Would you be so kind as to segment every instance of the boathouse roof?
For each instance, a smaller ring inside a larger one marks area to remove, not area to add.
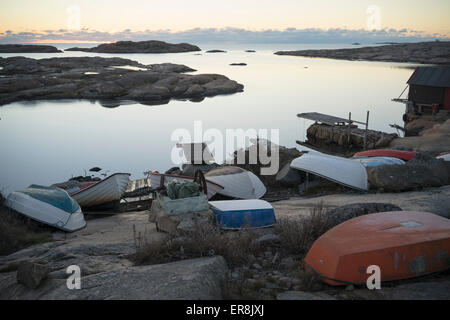
[[[450,67],[417,67],[416,69],[410,78],[407,83],[410,85],[418,85],[436,87],[450,87]]]

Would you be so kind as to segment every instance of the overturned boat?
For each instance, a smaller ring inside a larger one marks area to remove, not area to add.
[[[370,188],[368,184],[367,172],[364,165],[357,161],[349,159],[325,154],[318,152],[307,152],[292,161],[290,165],[292,168],[316,175],[345,186],[360,190],[366,191]]]
[[[237,200],[215,201],[210,201],[209,204],[215,214],[216,222],[222,229],[246,229],[261,228],[273,226],[276,222],[276,220],[273,207],[266,201],[255,199],[249,200]]]
[[[323,281],[332,285],[359,284],[365,284],[371,274],[367,274],[367,268],[374,265],[379,267],[381,272],[381,281],[389,281],[410,278],[445,270],[450,267],[450,220],[431,213],[398,211],[364,215],[347,221],[331,229],[316,240],[309,251],[305,259],[306,264],[322,276]]]
[[[78,203],[81,207],[91,207],[114,202],[119,201],[126,190],[128,186],[130,174],[128,173],[116,173],[98,182],[90,182],[83,184],[79,190],[73,190],[70,194]]]
[[[368,168],[380,166],[385,165],[402,165],[406,162],[402,160],[397,158],[389,157],[353,157],[352,160],[357,161],[364,165],[364,166]]]
[[[83,213],[79,205],[75,200],[71,198],[65,190],[58,188],[36,185],[32,185],[23,190],[12,192],[6,199],[5,205],[10,208],[34,220],[60,229],[65,231],[72,232],[85,227],[86,223]]]
[[[223,189],[217,192],[220,194],[228,197],[240,199],[260,199],[266,192],[266,188],[259,178],[251,172],[235,166],[224,166],[211,170],[204,175],[207,179],[223,186]]]
[[[172,181],[177,181],[182,183],[187,182],[193,182],[195,178],[193,177],[179,175],[173,174],[164,174],[154,171],[148,172],[150,183],[150,187],[153,189],[157,189],[163,186],[167,187],[168,183]],[[207,187],[207,195],[208,199],[212,198],[215,195],[220,191],[224,189],[223,186],[215,182],[210,179],[205,179]]]
[[[382,149],[376,149],[374,150],[369,150],[355,153],[354,157],[391,157],[401,159],[405,161],[408,161],[413,159],[417,153],[416,152],[400,150]]]
[[[442,159],[446,161],[450,161],[450,152],[446,152],[448,153],[443,153],[437,156],[436,158],[438,159]]]

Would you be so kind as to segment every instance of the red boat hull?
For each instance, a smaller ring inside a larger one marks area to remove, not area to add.
[[[371,150],[355,153],[354,157],[358,157],[362,156],[369,157],[392,157],[408,161],[414,158],[417,153],[415,152],[398,150],[382,149],[379,149],[375,150]]]
[[[323,277],[323,281],[332,285],[365,284],[371,274],[367,273],[367,268],[372,265],[380,266],[381,281],[389,281],[415,277],[444,270],[450,268],[450,220],[430,213],[398,211],[365,215],[347,221],[333,228],[317,239],[306,256],[305,263]]]

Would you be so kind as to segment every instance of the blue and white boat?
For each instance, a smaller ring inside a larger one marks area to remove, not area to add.
[[[72,232],[85,227],[86,223],[83,213],[79,205],[64,189],[36,185],[32,185],[23,190],[12,192],[7,198],[5,204],[8,207],[36,221],[58,228],[62,230]]]
[[[215,214],[217,224],[223,229],[248,229],[268,227],[273,226],[276,222],[276,220],[273,207],[266,201],[255,199],[248,200],[236,200],[214,201],[209,202],[211,208]]]
[[[406,162],[401,159],[392,157],[369,157],[359,156],[361,157],[357,157],[351,158],[352,160],[357,161],[364,165],[364,166],[368,168],[380,166],[385,165],[404,165],[405,163]]]

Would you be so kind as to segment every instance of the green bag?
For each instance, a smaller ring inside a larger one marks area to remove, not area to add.
[[[192,182],[180,183],[176,181],[172,181],[168,183],[167,188],[167,193],[170,199],[174,200],[175,199],[187,198],[191,197],[195,197],[200,195],[200,186],[197,182]]]

